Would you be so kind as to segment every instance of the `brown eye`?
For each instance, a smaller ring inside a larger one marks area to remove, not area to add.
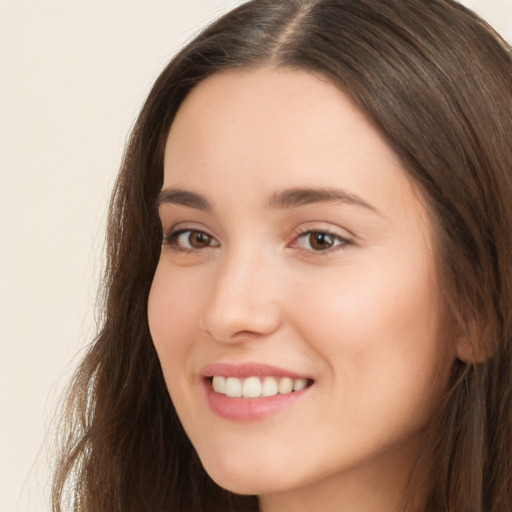
[[[332,247],[334,243],[333,237],[327,233],[311,233],[309,236],[309,243],[311,247],[315,250],[323,250],[328,249]]]
[[[338,236],[328,232],[314,231],[309,231],[299,236],[297,240],[297,245],[302,249],[319,252],[326,251],[341,245],[346,245],[348,241]]]
[[[194,230],[179,230],[166,237],[165,242],[176,250],[198,250],[210,247],[214,247],[219,245],[217,241],[210,235],[202,231]]]
[[[203,232],[195,231],[190,231],[187,238],[189,243],[190,247],[198,249],[209,246],[212,239],[212,237]]]

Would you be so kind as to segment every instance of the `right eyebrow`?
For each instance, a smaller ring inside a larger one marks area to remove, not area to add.
[[[181,189],[176,187],[162,189],[162,190],[159,194],[156,203],[157,208],[159,208],[165,204],[175,204],[197,209],[204,211],[211,211],[211,206],[207,199],[197,193]]]

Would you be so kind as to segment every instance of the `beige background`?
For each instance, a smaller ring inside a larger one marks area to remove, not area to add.
[[[209,20],[240,2],[236,0],[52,0],[0,0],[0,510],[4,512],[36,512],[48,510],[49,462],[43,443],[51,429],[51,413],[66,380],[94,332],[94,299],[102,264],[103,229],[107,202],[128,131],[151,84],[173,53]],[[482,13],[508,40],[512,42],[512,0],[468,0],[464,3]]]

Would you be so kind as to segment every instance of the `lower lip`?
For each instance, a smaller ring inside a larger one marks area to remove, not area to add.
[[[241,421],[252,421],[261,419],[277,413],[293,405],[307,393],[310,387],[297,391],[285,394],[278,394],[270,397],[250,398],[233,398],[214,391],[210,381],[208,379],[205,383],[208,404],[212,411],[225,419]]]

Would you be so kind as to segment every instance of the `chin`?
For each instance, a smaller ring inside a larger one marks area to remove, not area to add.
[[[212,480],[218,485],[226,490],[236,494],[245,495],[258,495],[282,491],[293,486],[293,483],[276,476],[276,472],[267,467],[256,467],[250,464],[243,464],[235,466],[226,465],[226,464],[221,465],[217,459],[213,464],[203,463],[204,468]],[[285,476],[289,476],[289,471]]]

